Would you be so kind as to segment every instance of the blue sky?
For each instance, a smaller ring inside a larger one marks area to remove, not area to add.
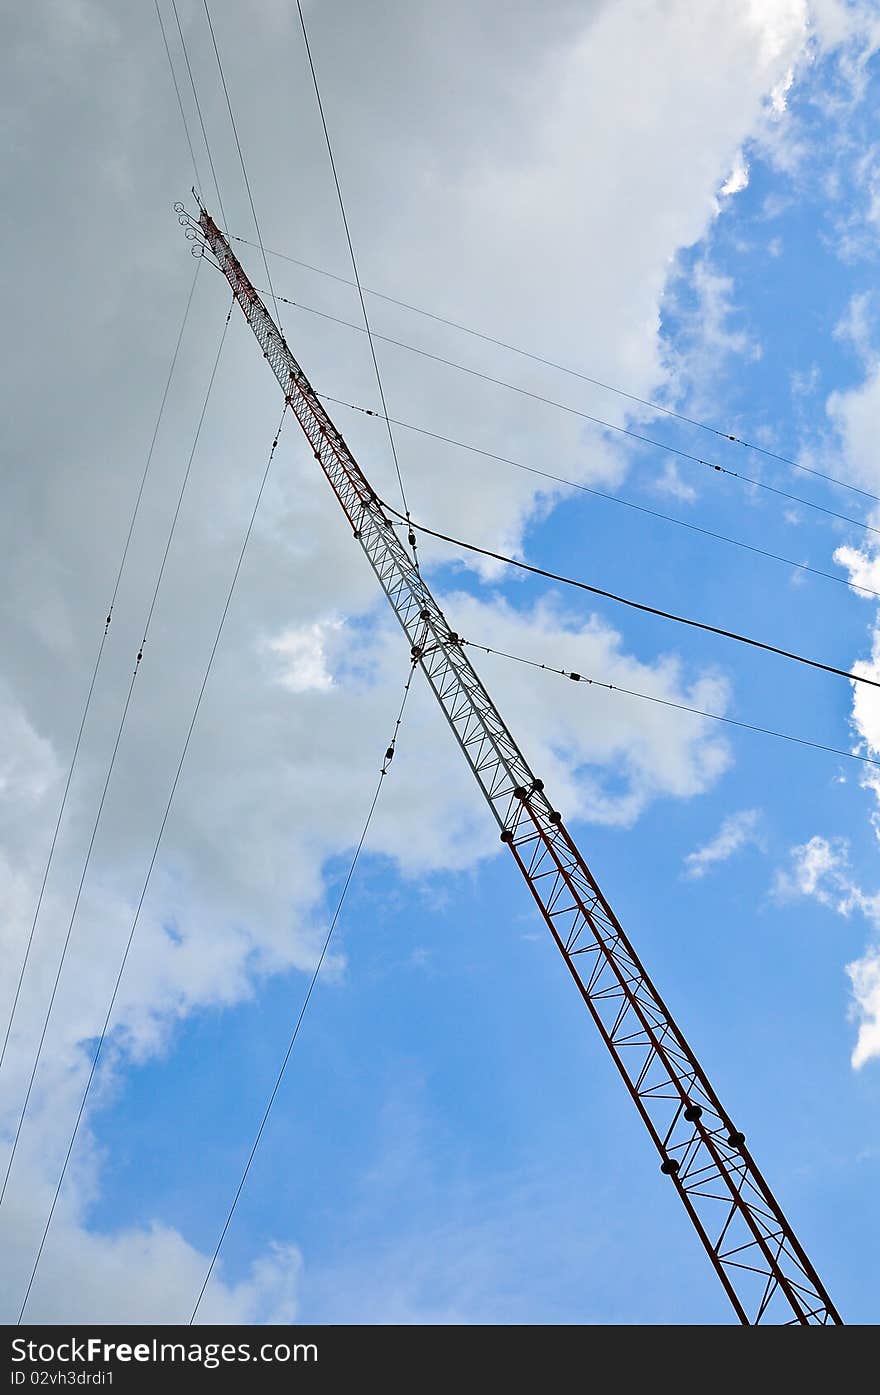
[[[340,72],[327,81],[367,284],[484,329],[880,494],[871,423],[880,328],[874,291],[880,243],[875,5],[729,6],[719,41],[730,71],[715,87],[696,71],[710,59],[709,28],[693,4],[596,6],[588,22],[560,4],[534,68],[554,81],[543,95],[527,72],[529,27],[496,50],[486,105],[445,105],[468,80],[445,47],[426,57],[436,7],[426,4],[395,39],[425,84],[425,125],[389,144],[411,79],[378,69],[361,90],[342,89],[359,33],[336,6],[315,7],[317,41],[340,44]],[[420,690],[404,726],[378,819],[204,1306],[204,1317],[317,1321],[713,1323],[731,1320],[723,1296],[526,892],[461,772],[451,736]],[[101,1083],[28,1315],[185,1319],[231,1198],[351,855],[405,681],[407,657],[290,422],[167,836]],[[474,661],[570,823],[587,860],[755,1155],[846,1321],[875,1319],[880,1062],[878,792],[860,763],[650,707],[476,654]],[[272,380],[242,325],[235,323],[156,628],[157,671],[132,722],[46,1067],[6,1215],[16,1244],[10,1313],[126,931],[225,583],[277,417]],[[45,844],[82,669],[73,640],[100,599],[138,455],[191,266],[166,204],[189,182],[172,104],[140,170],[132,153],[150,118],[116,94],[129,119],[84,185],[106,193],[109,229],[123,230],[129,193],[150,206],[133,269],[107,292],[108,349],[86,351],[71,453],[88,458],[103,391],[123,394],[84,485],[110,511],[94,542],[88,521],[14,622],[3,698],[24,724],[7,788],[25,790],[36,846]],[[841,586],[575,490],[535,500],[533,479],[400,431],[401,464],[416,517],[607,588],[843,666],[871,661],[876,603]],[[880,759],[880,705],[845,681],[426,546],[426,566],[451,622],[477,641]],[[380,345],[392,414],[880,590],[872,535],[696,465],[625,443],[549,408]],[[374,327],[877,526],[872,501],[396,308],[371,300]],[[280,152],[270,97],[249,87],[233,64],[267,245],[348,274],[317,145],[303,170]],[[134,635],[185,433],[191,431],[226,305],[222,284],[206,271],[127,591],[120,621]],[[8,1081],[3,1127],[12,1121],[70,882],[79,864],[128,656],[111,654],[45,936]],[[287,339],[318,388],[375,407],[364,338],[285,308]],[[575,123],[590,75],[628,42],[638,71],[677,54],[647,118],[617,85]],[[148,56],[157,83],[168,84],[149,28],[122,36],[97,4],[68,36],[100,70],[117,43]],[[276,291],[356,320],[355,294],[275,259]],[[380,425],[339,407],[335,418],[383,492],[393,479]],[[8,830],[3,862],[10,944],[21,944],[34,872],[15,880],[16,833]],[[35,527],[60,533],[78,486],[57,476],[33,504]],[[260,5],[250,55],[293,40],[281,8]],[[141,343],[124,370],[124,304],[141,297],[146,272],[169,282],[133,311]],[[223,179],[236,230],[251,236],[225,135]],[[490,4],[470,18],[478,58],[490,51]],[[53,655],[65,684],[57,713],[45,692]],[[59,1281],[63,1272],[89,1275],[76,1298]],[[230,48],[236,16],[216,5]],[[558,179],[552,216],[534,211]],[[20,150],[41,148],[36,116]],[[185,6],[194,53],[205,40]],[[87,241],[85,197],[73,233]],[[259,253],[241,255],[259,285]],[[307,89],[289,98],[305,121]],[[76,305],[54,304],[68,328]]]

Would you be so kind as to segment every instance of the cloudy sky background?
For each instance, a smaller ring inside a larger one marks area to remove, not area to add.
[[[668,404],[878,493],[880,145],[875,124],[879,6],[830,0],[310,5],[307,13],[364,283]],[[500,846],[443,721],[418,684],[332,956],[200,1316],[207,1321],[728,1321],[718,1288]],[[238,587],[116,1006],[113,1034],[27,1310],[33,1320],[187,1321],[366,810],[406,675],[407,652],[314,462],[288,422]],[[876,1317],[880,953],[879,782],[867,768],[484,658],[476,664],[582,846],[847,1318]],[[194,265],[171,208],[193,178],[154,8],[45,0],[10,13],[2,112],[6,229],[0,720],[0,913],[5,1027],[92,665]],[[1,1212],[3,1316],[16,1317],[278,413],[278,390],[239,314],[232,319],[108,795],[34,1092]],[[839,664],[880,674],[876,602],[838,585],[401,429],[399,453],[413,513],[440,528]],[[630,687],[880,758],[880,705],[874,693],[487,568],[426,544],[422,552],[452,624],[472,639]],[[598,429],[527,398],[379,343],[391,414],[880,590],[873,534]],[[179,485],[229,302],[221,278],[204,264],[138,519],[1,1081],[2,1130],[11,1142]],[[266,245],[347,277],[348,259],[294,11],[281,0],[211,6]],[[375,329],[879,526],[871,502],[374,299]],[[363,406],[378,406],[365,336],[282,305],[289,343],[319,389]],[[179,4],[231,232],[254,236],[200,2]],[[354,321],[358,303],[349,288],[274,258],[278,293]],[[336,419],[382,494],[395,483],[382,425],[340,407]],[[216,215],[205,155],[190,121],[205,199]],[[169,6],[162,6],[181,82],[185,76]],[[240,250],[260,286],[259,252]]]

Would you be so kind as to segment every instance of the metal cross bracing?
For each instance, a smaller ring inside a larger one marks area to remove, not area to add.
[[[498,823],[502,836],[525,880],[658,1152],[661,1169],[678,1195],[741,1323],[838,1324],[840,1316],[751,1156],[744,1137],[723,1106],[604,897],[567,829],[513,738],[378,498],[323,406],[220,229],[202,206],[197,228],[239,304],[410,643],[411,648]]]

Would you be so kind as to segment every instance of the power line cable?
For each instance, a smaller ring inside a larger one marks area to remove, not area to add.
[[[403,521],[410,527],[454,546],[562,584],[579,589],[630,608],[728,639],[787,659],[800,664],[879,689],[880,681],[816,660],[734,631],[677,614],[612,592],[457,538],[411,520],[404,520],[400,513],[384,501],[379,500],[381,507]]]
[[[150,469],[155,447],[191,306],[201,262],[197,262],[161,399],[114,583],[103,631],[91,676],[44,871],[0,1053],[0,1070],[3,1065],[31,952],[41,908],[81,744],[82,738],[101,664],[116,601]]]
[[[823,472],[731,432],[682,413],[651,399],[647,399],[561,363],[408,302],[365,286],[363,290],[367,294],[555,370],[559,371],[675,420],[702,430],[722,439],[863,496],[875,502],[880,502],[880,497],[836,476]],[[268,254],[345,285],[354,287],[356,283],[338,274],[272,249],[266,249]],[[245,245],[257,246],[245,238],[229,235],[235,240]]]
[[[18,1324],[22,1321],[52,1222],[106,1037],[120,986],[122,981],[172,805],[237,583],[277,448],[286,412],[286,403],[270,449],[227,593],[170,790],[111,995],[60,1173],[18,1317]]]
[[[176,95],[186,139],[192,162],[196,185],[201,189],[201,181],[183,104],[164,24],[159,6],[158,0],[154,0],[155,7],[174,88]]]
[[[687,451],[644,434],[597,417],[582,410],[436,354],[374,331],[373,337],[432,361],[513,392],[589,422],[604,429],[656,448],[674,456],[732,478],[866,531],[880,536],[879,528],[815,502]],[[363,334],[364,327],[302,303],[279,296],[280,302]]]
[[[391,425],[371,327],[340,183],[310,43],[300,0],[296,0],[298,14],[303,35],[306,54],[310,70],[345,234],[362,313],[364,325],[356,327],[367,334],[374,371],[388,434],[389,442],[404,510],[408,518],[409,512],[404,484],[395,441]],[[410,541],[416,562],[415,542],[411,536]]]
[[[205,11],[233,133],[259,244],[262,254],[262,258],[277,317],[280,323],[280,315],[257,216],[249,179],[221,59],[207,0],[203,0]]]
[[[73,928],[114,767],[145,648],[153,615],[200,435],[232,313],[233,299],[224,326],[185,472],[183,477],[139,648],[127,692],[90,837],[77,890],[42,1027],[30,1077],[17,1125],[0,1195],[0,1207],[4,1200],[22,1129],[32,1091],[70,942]]]
[[[737,727],[745,730],[879,767],[880,761],[857,753],[716,713],[607,682],[573,670],[567,670],[484,645],[476,641],[460,640],[462,644],[474,649],[563,677],[571,681],[580,682],[655,704]]]
[[[338,899],[311,979],[253,1142],[189,1320],[189,1325],[193,1324],[245,1185],[271,1111],[297,1040],[307,1009],[340,915],[371,824],[383,784],[395,752],[398,737],[415,671],[416,660],[412,660],[391,740],[386,750],[379,777],[357,845]]]
[[[714,540],[734,546],[765,558],[839,584],[866,595],[880,598],[880,592],[843,577],[781,555],[772,551],[649,507],[619,495],[615,495],[484,449],[398,419],[393,419],[395,425],[434,440],[510,466],[609,502],[623,506],[659,520],[676,525]],[[324,393],[316,393],[321,400],[338,405],[379,420],[381,413]]]
[[[188,51],[177,9],[176,0],[171,0],[172,7],[188,73],[195,104],[206,150],[219,206],[224,225],[226,225],[226,217],[218,180],[197,91],[189,58]]]

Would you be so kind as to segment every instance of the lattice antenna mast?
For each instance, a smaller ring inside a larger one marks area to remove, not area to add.
[[[533,897],[660,1157],[660,1169],[676,1192],[741,1323],[838,1324],[841,1319],[734,1124],[647,973],[538,778],[533,773],[366,478],[219,228],[202,206],[197,224],[204,242],[223,273],[390,604],[498,824],[505,842]]]

